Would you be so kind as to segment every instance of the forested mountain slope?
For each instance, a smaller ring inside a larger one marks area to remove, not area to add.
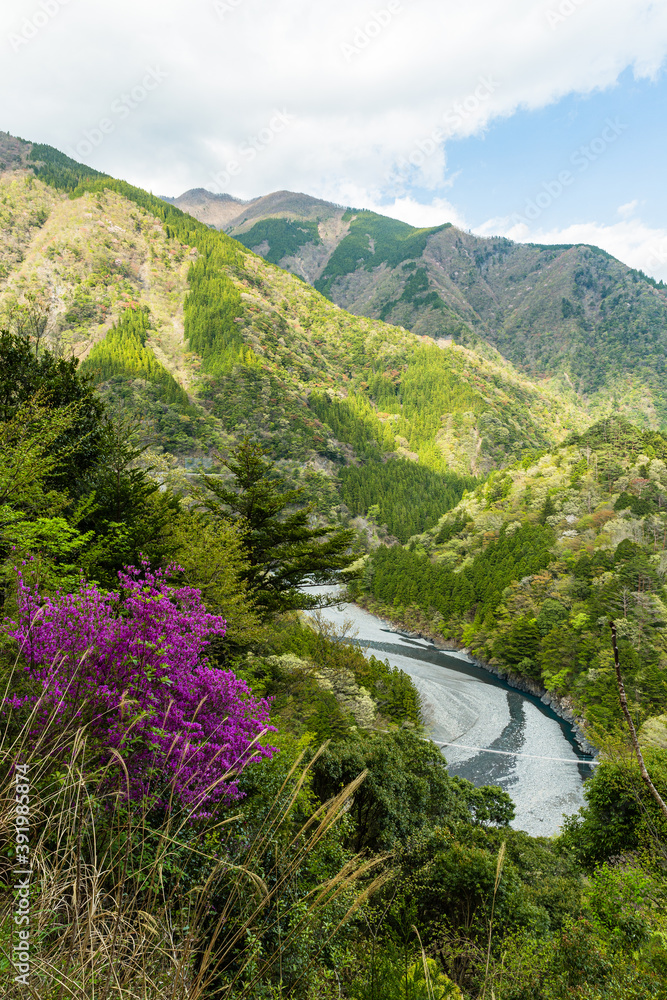
[[[404,625],[426,629],[430,634],[462,643],[491,664],[571,700],[589,721],[608,728],[620,717],[608,621],[616,619],[627,691],[638,723],[662,714],[667,700],[667,647],[664,627],[667,614],[664,574],[667,567],[667,438],[660,433],[639,431],[621,418],[611,418],[536,459],[526,458],[478,485],[428,531],[413,538],[408,546],[378,549],[367,563],[362,590],[387,614]]]
[[[334,470],[351,461],[405,457],[437,470],[479,475],[530,448],[544,448],[585,419],[577,406],[527,379],[496,355],[485,359],[465,347],[444,345],[374,319],[350,315],[293,276],[157,198],[77,164],[55,150],[0,136],[0,151],[9,167],[0,176],[0,226],[4,235],[0,300],[4,325],[42,336],[65,352],[73,351],[100,379],[119,404],[142,415],[159,445],[185,462],[207,459],[209,450],[249,433],[258,435],[274,458]],[[140,322],[125,318],[128,310],[143,314]]]
[[[239,214],[221,226],[259,254],[304,278],[342,307],[355,314],[376,317],[431,337],[449,339],[484,351],[489,345],[532,377],[557,376],[576,393],[593,414],[602,415],[610,404],[646,426],[667,426],[667,373],[664,360],[667,344],[667,289],[595,247],[520,245],[504,238],[479,238],[447,224],[423,231],[368,211],[347,210],[304,196],[281,192],[239,207]],[[183,196],[183,206],[198,217],[214,196],[198,191],[198,202]]]

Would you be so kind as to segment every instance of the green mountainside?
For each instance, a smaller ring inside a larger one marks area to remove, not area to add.
[[[342,1000],[662,1000],[667,982],[667,592],[667,435],[609,413],[612,404],[656,425],[661,420],[661,369],[651,391],[637,352],[660,351],[662,291],[606,257],[609,274],[638,287],[631,334],[623,313],[577,385],[553,353],[536,351],[548,322],[539,297],[505,350],[524,344],[556,375],[537,381],[502,357],[487,330],[510,256],[524,305],[535,260],[562,292],[569,275],[594,250],[503,246],[464,278],[429,263],[436,252],[466,255],[475,241],[451,227],[423,230],[283,192],[245,205],[218,195],[219,218],[239,210],[250,247],[148,192],[80,165],[57,150],[0,134],[0,674],[2,681],[0,794],[7,807],[1,847],[6,871],[39,872],[40,892],[0,884],[0,944],[9,1000],[37,997]],[[550,839],[516,829],[510,792],[450,775],[441,749],[424,736],[425,714],[411,677],[346,641],[347,628],[297,614],[318,604],[305,582],[347,583],[355,599],[408,628],[467,647],[505,676],[581,716],[602,751],[584,790],[586,805]],[[600,327],[585,329],[598,278],[559,304],[563,329],[598,344]],[[345,289],[373,307],[349,311],[273,261],[285,250],[334,298]],[[608,626],[614,618],[636,742],[624,730]],[[584,399],[582,379],[600,368],[603,386]],[[606,384],[612,350],[628,385]],[[15,934],[24,914],[33,929]]]
[[[378,548],[365,567],[362,589],[373,605],[405,627],[419,628],[436,637],[456,640],[491,665],[561,697],[590,722],[608,730],[620,717],[608,621],[615,619],[619,633],[627,691],[638,725],[663,713],[667,698],[667,609],[664,576],[667,566],[667,437],[660,433],[640,431],[621,418],[609,418],[546,454],[518,462],[465,493],[461,501],[426,532],[412,538],[406,547]]]
[[[562,442],[589,427],[591,419],[572,391],[558,393],[558,380],[536,384],[489,348],[484,353],[346,312],[310,286],[230,238],[144,191],[85,168],[49,147],[22,145],[16,167],[0,175],[5,277],[0,292],[3,325],[65,353],[74,352],[112,405],[140,421],[145,442],[179,466],[209,467],[236,442],[250,436],[304,486],[321,509],[366,531],[366,548],[378,545],[369,524],[409,547],[381,548],[370,557],[365,578],[367,594],[400,618],[413,607],[445,637],[462,642],[505,669],[514,669],[559,695],[574,696],[587,709],[595,703],[600,649],[585,629],[576,669],[564,672],[551,662],[539,622],[541,599],[555,601],[577,621],[601,619],[601,610],[578,600],[575,552],[602,559],[604,573],[614,573],[617,547],[630,538],[649,562],[657,601],[661,592],[660,504],[643,516],[633,499],[629,515],[607,515],[622,493],[645,500],[639,479],[660,483],[665,440],[658,434],[626,427],[633,448],[626,455],[623,432],[613,448]],[[434,233],[395,223],[385,231],[378,216],[369,219],[374,235],[363,249],[369,218],[347,217],[348,238],[357,241],[351,258],[340,242],[328,265],[334,285],[357,252],[365,273],[372,273],[372,251],[413,276],[407,298],[428,295],[408,258],[440,241],[461,239],[451,226]],[[521,580],[549,573],[552,581],[518,613],[506,594]],[[638,683],[639,701],[655,708],[662,697],[658,645],[647,658],[659,672]],[[639,290],[661,301],[662,292],[635,275],[628,278]],[[291,222],[292,234],[312,232],[311,219]],[[571,251],[550,250],[556,274]],[[532,261],[543,249],[505,248]],[[259,222],[265,237],[273,232],[271,223]],[[609,690],[597,700],[608,710]],[[605,256],[604,266],[623,267]]]
[[[667,372],[664,359],[667,347],[667,288],[628,267],[598,248],[584,245],[544,246],[514,243],[504,238],[479,238],[447,224],[423,231],[369,211],[354,211],[283,192],[246,205],[235,219],[228,219],[222,227],[249,248],[304,278],[337,304],[352,312],[403,326],[413,332],[470,346],[481,352],[495,350],[531,377],[558,377],[564,389],[570,388],[595,418],[605,414],[610,406],[647,427],[667,427]],[[202,207],[186,201],[195,216]],[[315,219],[318,233],[309,239]],[[201,191],[200,204],[208,202]]]
[[[40,313],[47,342],[80,358],[119,405],[141,414],[154,446],[175,456],[180,463],[209,461],[210,447],[224,447],[246,434],[256,435],[275,458],[333,473],[352,462],[407,458],[440,473],[482,474],[529,449],[547,448],[586,419],[575,399],[530,381],[495,354],[485,358],[462,346],[441,344],[380,321],[346,313],[300,280],[176,208],[132,186],[87,169],[52,148],[23,143],[20,158],[0,175],[0,224],[6,236],[0,262],[4,276],[0,292],[3,325],[17,329],[30,311]],[[396,222],[400,250],[392,239],[381,246],[391,262],[422,247],[426,236]],[[292,245],[315,224],[304,219],[290,229]],[[142,313],[141,329],[122,316],[129,310]],[[0,151],[7,145],[6,161],[17,142],[0,136]],[[272,234],[271,223],[261,222],[263,235]]]

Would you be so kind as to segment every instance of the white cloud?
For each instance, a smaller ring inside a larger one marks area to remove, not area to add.
[[[639,76],[655,76],[667,52],[667,5],[647,0],[587,0],[553,28],[547,19],[558,0],[398,0],[359,3],[355,0],[218,0],[218,8],[212,0],[117,0],[112,4],[69,0],[49,22],[16,49],[16,40],[39,8],[37,0],[9,0],[0,10],[0,42],[5,41],[0,70],[5,129],[59,146],[74,145],[107,114],[113,101],[155,64],[169,75],[165,83],[110,133],[87,161],[155,190],[171,194],[202,183],[237,159],[242,144],[267,126],[276,108],[295,116],[295,124],[245,162],[228,187],[239,196],[248,197],[285,187],[333,198],[346,183],[364,191],[368,200],[402,199],[414,185],[435,191],[445,178],[446,163],[441,147],[428,153],[434,128],[456,137],[480,132],[492,121],[524,108],[541,108],[572,92],[585,94],[612,85],[628,66]],[[425,148],[424,159],[396,178],[396,165]]]
[[[631,218],[634,214],[639,204],[639,199],[635,199],[618,207],[617,212],[622,218]]]
[[[419,203],[411,197],[396,198],[393,203],[381,205],[369,204],[361,207],[368,207],[383,215],[398,219],[418,228],[428,228],[438,226],[448,222],[460,228],[466,228],[465,221],[456,208],[449,202],[444,199],[435,198],[431,204],[423,204]]]

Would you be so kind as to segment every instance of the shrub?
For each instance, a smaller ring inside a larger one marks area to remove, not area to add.
[[[217,801],[240,798],[237,775],[250,758],[272,755],[272,748],[259,746],[256,741],[269,727],[269,702],[252,698],[247,685],[230,671],[217,670],[201,659],[210,635],[223,636],[227,627],[223,618],[207,613],[197,588],[171,586],[165,577],[177,567],[153,573],[146,561],[141,568],[128,567],[119,574],[120,590],[108,594],[83,581],[77,593],[45,598],[18,572],[18,615],[7,627],[20,646],[32,688],[29,694],[12,698],[12,708],[33,707],[30,744],[51,747],[65,726],[84,726],[104,764],[114,749],[120,753],[127,768],[127,785],[131,799],[148,797],[164,805],[174,794],[185,804],[207,808]]]

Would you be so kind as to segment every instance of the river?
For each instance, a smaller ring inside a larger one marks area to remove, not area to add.
[[[593,771],[576,743],[572,728],[537,698],[520,692],[474,663],[465,653],[439,650],[429,642],[405,637],[382,620],[355,605],[343,602],[321,610],[322,617],[341,633],[410,675],[422,698],[423,719],[430,737],[440,744],[461,744],[442,747],[450,773],[462,776],[477,785],[497,784],[512,796],[516,811],[512,826],[535,836],[551,836],[559,830],[563,817],[576,812],[583,803],[583,782]],[[307,593],[338,594],[340,589],[329,587],[307,587]]]

